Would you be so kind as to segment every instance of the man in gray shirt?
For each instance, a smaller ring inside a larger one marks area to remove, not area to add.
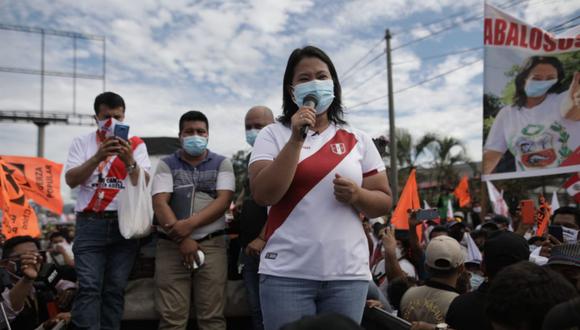
[[[209,133],[208,121],[205,115],[198,111],[189,111],[182,116],[179,123],[179,136],[182,148],[175,153],[161,160],[153,180],[152,190],[155,215],[160,224],[160,238],[157,245],[156,260],[156,282],[155,299],[156,307],[161,317],[159,329],[186,329],[189,315],[192,287],[194,297],[196,318],[200,329],[226,329],[224,310],[226,301],[227,267],[227,257],[225,235],[225,212],[229,207],[235,187],[235,179],[231,162],[225,157],[212,152],[207,149]],[[204,258],[199,256],[198,251],[202,251]]]

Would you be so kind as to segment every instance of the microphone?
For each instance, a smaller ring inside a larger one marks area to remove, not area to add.
[[[315,108],[317,105],[319,100],[315,94],[309,94],[304,97],[303,102],[303,106]],[[305,125],[301,128],[301,132],[303,139],[305,139],[307,135],[307,131],[308,131],[310,125]]]

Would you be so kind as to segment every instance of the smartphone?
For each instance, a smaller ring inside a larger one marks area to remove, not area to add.
[[[123,140],[128,141],[129,127],[129,126],[124,124],[120,124],[116,123],[114,127],[114,136]]]
[[[533,225],[535,221],[535,213],[536,213],[534,201],[530,199],[531,200],[524,200],[520,201],[522,223],[525,224],[529,225]]]
[[[562,226],[556,225],[549,225],[548,228],[548,233],[557,239],[561,242],[563,242],[564,241],[563,236],[563,231]]]
[[[423,221],[432,220],[436,219],[440,217],[437,208],[432,208],[434,209],[422,209],[417,212],[417,220]]]

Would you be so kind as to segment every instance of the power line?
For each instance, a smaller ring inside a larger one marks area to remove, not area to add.
[[[479,47],[475,47],[467,49],[464,49],[456,51],[445,53],[430,56],[420,57],[416,60],[405,61],[399,62],[394,62],[393,65],[401,65],[411,63],[415,63],[419,61],[417,60],[428,60],[435,59],[443,57],[471,52],[483,49],[483,48],[484,47],[480,46]]]
[[[580,15],[579,15],[570,19],[555,26],[548,28],[548,31],[555,30],[560,28],[566,25],[567,24],[572,22],[580,18]]]
[[[402,48],[429,38],[462,25],[479,19],[484,15],[480,13],[476,16],[465,17],[462,21],[453,23],[453,24],[437,31],[434,31],[425,36],[417,38],[392,49],[393,51]],[[381,39],[361,58],[356,62],[343,74],[342,81],[345,82],[353,76],[354,69],[370,54],[382,43],[384,39]],[[525,2],[531,3],[535,0],[509,0],[497,6],[501,8],[507,9]],[[384,50],[372,59],[358,68],[360,69],[364,68],[378,59],[385,54],[386,50]],[[423,25],[421,28],[436,24],[440,21],[444,21],[462,15],[456,14],[447,17],[441,20]]]
[[[394,51],[398,49],[406,47],[432,37],[439,34],[450,30],[473,21],[483,18],[483,14],[479,13],[477,15],[463,18],[461,21],[452,24],[446,27],[436,31],[434,31],[422,37],[419,37],[408,42],[402,44],[392,49]],[[503,9],[507,9],[515,6],[525,2],[530,2],[534,0],[517,0],[515,1],[509,1],[503,4],[498,6]],[[425,28],[424,26],[419,28]]]
[[[443,73],[424,80],[419,82],[415,84],[401,89],[394,92],[396,95],[396,93],[400,93],[418,86],[422,85],[426,83],[444,76],[474,64],[478,62],[482,61],[482,59],[478,59],[478,60],[473,61],[451,70]]]
[[[344,72],[343,76],[346,76],[355,68],[377,48],[377,47],[385,40],[381,38],[368,52],[358,60],[350,67]]]
[[[421,81],[415,84],[405,87],[394,92],[394,94],[401,93],[410,89],[417,87],[426,83],[442,77],[474,64],[478,62],[482,61],[482,58],[477,60],[473,61],[460,66],[453,69],[437,75],[431,77]],[[365,105],[367,105],[388,97],[388,93],[375,98],[362,102],[347,108],[350,110]]]
[[[378,54],[370,60],[366,62],[363,66],[360,67],[360,69],[364,68],[380,58],[386,53],[386,50],[384,50],[379,54]],[[348,74],[343,75],[342,81],[344,82],[350,78],[354,75],[354,71],[352,71],[350,75]]]
[[[394,51],[408,46],[419,42],[432,37],[439,34],[455,28],[467,23],[477,20],[483,17],[480,13],[476,16],[472,16],[472,17],[465,18],[461,21],[453,24],[440,30],[434,31],[426,35],[412,40],[393,48],[392,51]]]
[[[480,45],[479,47],[475,47],[467,49],[462,49],[462,50],[445,53],[431,56],[421,57],[417,60],[413,60],[409,61],[392,63],[395,65],[401,65],[411,63],[416,63],[420,60],[429,60],[439,58],[471,52],[483,49]],[[378,70],[373,74],[353,88],[348,91],[347,95],[349,95],[353,92],[357,90],[361,87],[374,79],[387,70],[385,67]]]
[[[364,80],[364,81],[360,83],[352,89],[348,91],[347,95],[351,94],[358,89],[380,75],[382,73],[387,71],[386,67],[384,67],[379,70],[378,70],[372,75],[368,78]]]
[[[580,17],[580,15],[569,20],[555,26],[548,29],[549,32],[557,32],[573,28],[579,25],[580,25],[580,23],[578,24],[571,25],[565,26],[568,24],[573,22],[574,21],[579,19]]]

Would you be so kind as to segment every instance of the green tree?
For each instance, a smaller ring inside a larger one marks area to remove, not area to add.
[[[470,160],[466,153],[465,145],[459,140],[453,137],[440,136],[433,133],[429,133],[423,138],[425,142],[424,148],[430,159],[427,163],[428,167],[433,168],[434,178],[438,183],[451,185],[456,183],[458,179],[457,174],[455,170],[455,166],[462,163],[470,163]]]
[[[250,152],[249,150],[239,150],[232,156],[231,161],[233,166],[236,182],[236,189],[233,200],[236,200],[242,189],[247,173],[247,166],[248,164],[247,159]]]

